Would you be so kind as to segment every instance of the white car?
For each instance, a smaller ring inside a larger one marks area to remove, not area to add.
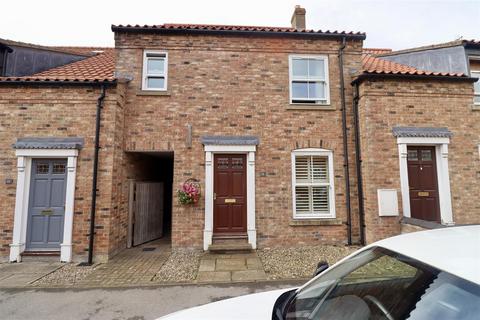
[[[454,227],[406,234],[386,239],[367,246],[340,261],[324,271],[298,289],[286,289],[253,294],[221,301],[177,312],[161,318],[167,320],[232,320],[236,319],[255,320],[331,319],[335,320],[350,319],[386,319],[390,320],[409,319],[433,320],[442,319],[480,319],[480,226]]]

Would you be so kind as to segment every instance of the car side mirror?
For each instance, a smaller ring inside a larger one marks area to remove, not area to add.
[[[329,266],[328,262],[324,261],[320,261],[317,265],[317,266],[313,275],[314,277],[321,273],[327,269],[329,268]]]

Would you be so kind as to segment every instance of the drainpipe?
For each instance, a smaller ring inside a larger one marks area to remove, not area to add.
[[[360,97],[359,94],[359,87],[357,82],[354,85],[353,110],[354,123],[355,133],[355,139],[356,161],[357,186],[358,190],[357,192],[358,196],[359,214],[359,221],[360,243],[361,245],[365,245],[365,234],[364,209],[363,186],[363,179],[361,167],[362,160],[361,157],[361,145],[360,138],[359,117],[359,113],[358,106]]]
[[[338,56],[339,69],[340,83],[340,91],[342,114],[342,124],[343,142],[344,164],[345,186],[346,201],[347,217],[347,231],[348,245],[352,245],[352,237],[351,214],[351,208],[349,172],[348,151],[348,146],[347,125],[346,120],[347,116],[346,111],[345,92],[344,79],[343,54],[346,46],[346,39],[344,36],[342,39],[342,43],[339,49]]]
[[[97,100],[96,113],[95,140],[94,158],[93,167],[93,176],[91,198],[90,228],[89,239],[88,256],[88,260],[87,264],[92,266],[93,260],[94,239],[95,233],[95,215],[96,209],[97,187],[98,165],[99,154],[100,146],[100,135],[101,115],[101,111],[103,107],[103,103],[105,96],[105,86],[102,85],[100,95]]]

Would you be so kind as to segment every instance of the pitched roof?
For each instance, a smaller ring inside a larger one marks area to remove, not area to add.
[[[360,32],[332,31],[312,30],[297,30],[296,28],[286,27],[251,26],[227,25],[186,24],[173,24],[151,25],[129,25],[112,25],[112,31],[129,32],[156,32],[163,33],[173,32],[212,33],[242,33],[275,34],[289,34],[294,35],[332,37],[339,37],[356,38],[360,40],[364,40],[367,34]]]
[[[114,82],[115,80],[114,74],[115,68],[115,51],[113,48],[88,48],[89,52],[92,52],[92,49],[98,51],[95,55],[82,60],[47,70],[33,75],[20,77],[0,77],[0,82],[54,82],[77,83],[106,82]],[[83,50],[87,51],[87,48],[84,48],[77,47],[78,50]]]
[[[399,50],[393,51],[391,50],[387,52],[376,53],[383,56],[385,56],[401,54],[417,52],[422,51],[432,50],[460,46],[471,47],[476,48],[480,48],[480,41],[472,40],[460,39],[456,40],[443,43],[438,43],[436,44],[417,47]]]
[[[83,47],[71,46],[73,47],[65,46],[46,46],[23,42],[0,38],[0,44],[11,47],[12,46],[23,47],[41,50],[50,51],[68,54],[86,56],[93,56],[92,50],[97,50],[98,48],[87,47]]]
[[[391,49],[375,49],[363,48],[362,63],[363,74],[403,75],[437,76],[454,77],[467,77],[469,76],[462,73],[453,73],[437,72],[425,70],[421,70],[414,67],[390,61],[381,58],[382,54],[393,52]]]

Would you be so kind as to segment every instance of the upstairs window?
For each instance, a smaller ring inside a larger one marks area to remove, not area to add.
[[[325,56],[314,56],[292,55],[289,57],[290,89],[290,103],[295,104],[316,104],[327,105],[330,103],[329,98],[328,67],[328,58]]]
[[[480,70],[476,71],[471,71],[471,77],[479,78],[474,84],[474,104],[479,105],[480,105],[480,74]]]
[[[320,149],[303,149],[292,152],[292,169],[293,191],[293,198],[294,218],[335,218],[333,175],[333,155],[331,151]]]
[[[146,90],[165,91],[167,88],[167,77],[168,61],[168,57],[166,52],[153,51],[144,51],[143,70],[143,75],[142,90]]]

